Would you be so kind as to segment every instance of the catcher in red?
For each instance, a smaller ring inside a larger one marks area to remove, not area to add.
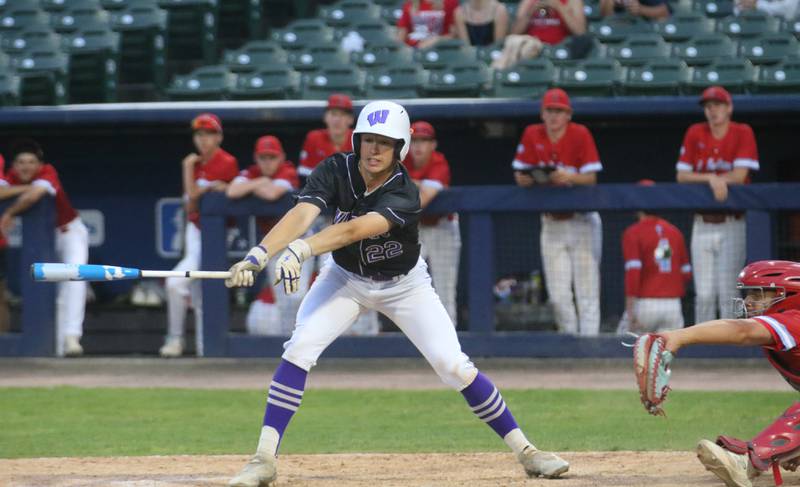
[[[800,350],[797,345],[800,340],[800,263],[785,261],[759,261],[746,266],[738,275],[737,286],[740,296],[734,300],[737,318],[712,320],[686,328],[639,337],[634,348],[636,373],[643,402],[650,413],[657,413],[668,391],[669,363],[682,347],[699,344],[727,344],[745,346],[761,346],[769,362],[791,386],[800,392]],[[701,463],[730,487],[751,487],[753,478],[765,471],[772,469],[776,486],[782,484],[780,468],[795,471],[800,463],[800,401],[791,406],[773,422],[752,439],[744,440],[720,435],[715,442],[704,439],[697,444],[697,456]]]

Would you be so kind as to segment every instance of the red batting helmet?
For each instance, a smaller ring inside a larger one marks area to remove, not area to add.
[[[745,295],[757,291],[763,293],[768,291],[775,292],[775,296],[767,303],[762,303],[759,307],[748,306],[747,297],[735,299],[735,307],[739,316],[748,317],[771,313],[778,313],[792,309],[800,309],[800,263],[789,261],[770,260],[755,262],[746,266],[740,273],[737,280],[737,288]]]

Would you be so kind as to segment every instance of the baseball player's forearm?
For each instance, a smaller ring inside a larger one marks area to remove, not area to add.
[[[677,171],[676,180],[679,183],[708,183],[709,181],[714,175],[713,173],[699,173],[691,171]]]
[[[182,180],[184,193],[189,200],[200,198],[201,194],[201,188],[197,184],[194,178],[194,168],[187,165],[183,166]]]
[[[571,180],[572,184],[577,185],[595,185],[597,182],[597,174],[594,172],[587,173],[577,173],[573,174]]]
[[[47,193],[46,189],[40,186],[31,186],[19,196],[15,202],[5,210],[4,214],[12,217],[21,214],[37,202]]]
[[[268,201],[275,201],[284,195],[288,191],[285,187],[275,184],[270,179],[264,178],[268,179],[255,187],[253,194]]]
[[[745,168],[737,167],[731,171],[724,173],[720,175],[728,184],[744,184],[746,181],[749,174],[749,169]]]
[[[433,187],[424,185],[420,185],[419,190],[420,197],[421,207],[424,208],[433,200],[438,193],[440,189]]]
[[[674,352],[685,346],[690,345],[707,344],[754,346],[764,346],[773,344],[773,338],[769,331],[754,319],[721,319],[706,322],[686,328],[664,332],[668,337],[668,349]]]
[[[275,256],[290,243],[304,234],[311,225],[320,212],[319,208],[311,204],[301,202],[287,212],[262,240],[259,244],[267,249],[268,255],[271,257]]]
[[[310,246],[314,255],[318,255],[339,249],[353,243],[388,232],[391,228],[391,223],[384,217],[377,213],[371,213],[346,222],[335,224],[327,227],[321,231],[305,240]]]
[[[0,200],[5,199],[11,198],[19,195],[23,193],[28,190],[32,186],[28,185],[16,185],[12,186],[0,186]]]
[[[236,182],[229,185],[226,190],[226,197],[235,199],[245,197],[254,191],[258,186],[260,182],[263,182],[263,178],[244,181]]]

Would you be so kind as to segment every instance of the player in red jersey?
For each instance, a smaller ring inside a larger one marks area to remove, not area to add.
[[[461,244],[458,214],[423,216],[420,220],[420,240],[422,244],[422,256],[429,264],[434,286],[454,324],[457,318],[456,294]],[[450,186],[450,169],[448,161],[442,153],[436,150],[437,144],[435,128],[429,123],[424,121],[417,121],[412,126],[411,144],[409,153],[403,162],[411,178],[419,186],[421,207],[425,208],[441,190]]]
[[[352,100],[345,94],[333,94],[329,96],[327,106],[323,118],[326,128],[312,130],[306,135],[300,155],[298,171],[301,178],[306,178],[319,163],[331,155],[338,152],[347,152],[352,150],[352,126],[354,121]]]
[[[7,298],[7,254],[8,242],[4,234],[0,231],[0,333],[7,333],[10,329],[10,319]],[[22,185],[17,187],[19,192],[15,194],[3,194],[5,187],[0,187],[0,199],[4,199],[12,197],[27,189],[28,185]],[[0,181],[5,178],[5,160],[0,153]]]
[[[276,201],[289,192],[299,189],[299,179],[294,164],[286,159],[286,154],[279,139],[271,134],[259,138],[255,144],[253,156],[255,163],[242,171],[227,188],[226,193],[229,198],[236,199],[252,195],[267,201]],[[304,293],[297,293],[289,295],[273,293],[271,282],[265,282],[256,299],[251,303],[246,320],[246,329],[252,334],[289,336],[294,327],[296,313]],[[259,234],[266,234],[280,218],[258,218]],[[302,276],[301,289],[307,289],[313,268],[309,265]]]
[[[12,167],[0,181],[2,197],[18,196],[15,202],[8,207],[0,217],[0,228],[6,234],[13,226],[13,219],[28,209],[46,195],[54,196],[56,209],[56,251],[61,262],[72,264],[86,264],[88,260],[89,237],[87,228],[70,202],[54,166],[45,162],[42,148],[34,140],[24,140],[17,143],[12,149]],[[87,283],[83,281],[68,281],[58,283],[56,310],[56,353],[60,356],[78,356],[84,352],[79,340],[82,336],[87,290]]]
[[[800,392],[800,352],[797,345],[800,340],[800,264],[788,261],[759,261],[746,266],[739,274],[736,286],[741,296],[734,299],[735,319],[717,319],[686,328],[659,333],[665,340],[666,349],[674,354],[685,346],[704,344],[725,344],[761,347],[770,363],[792,387]],[[697,447],[697,456],[706,468],[720,478],[729,487],[752,487],[751,479],[771,467],[775,476],[776,484],[781,485],[779,464],[790,470],[795,470],[800,459],[800,435],[796,432],[800,421],[800,403],[795,403],[763,431],[747,442],[726,436],[719,436],[716,442],[701,440]]]
[[[199,221],[199,200],[207,191],[225,191],[227,185],[239,172],[236,158],[220,148],[223,138],[221,122],[217,116],[209,113],[202,113],[192,120],[193,141],[197,151],[189,154],[182,161],[182,176],[187,223],[185,227],[184,256],[174,269],[178,271],[200,270],[201,240]],[[199,281],[193,281],[182,278],[168,278],[166,282],[168,321],[168,333],[160,352],[162,357],[177,357],[183,354],[184,322],[189,298],[195,317],[197,354],[202,356],[202,300]]]
[[[710,186],[716,200],[722,202],[727,199],[728,186],[732,184],[748,184],[749,173],[759,169],[758,155],[753,130],[747,125],[731,121],[733,106],[730,94],[723,87],[713,86],[703,92],[700,102],[703,107],[707,122],[693,124],[687,129],[677,164],[677,182],[706,184]],[[738,271],[745,262],[746,231],[744,214],[740,212],[701,212],[695,215],[692,233],[691,248],[696,293],[695,318],[698,322],[731,316],[730,303],[735,294],[732,284]]]

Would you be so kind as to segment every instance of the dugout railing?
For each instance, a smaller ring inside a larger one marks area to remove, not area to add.
[[[592,187],[523,189],[511,186],[457,187],[441,193],[425,211],[437,214],[457,211],[466,228],[463,258],[467,261],[467,305],[466,328],[460,335],[464,351],[473,356],[538,357],[624,357],[631,352],[620,345],[619,336],[580,337],[550,332],[497,332],[494,326],[495,259],[486,257],[495,254],[495,217],[512,213],[529,213],[533,219],[536,212],[579,211],[629,212],[639,210],[683,211],[708,210],[747,211],[747,261],[775,258],[774,228],[777,211],[800,211],[800,183],[774,183],[732,187],[726,204],[716,203],[706,185],[659,184],[650,188],[627,184],[603,184]],[[30,264],[36,261],[53,261],[53,204],[47,199],[35,206],[23,216],[22,274],[22,332],[0,335],[0,356],[45,356],[54,354],[55,285],[35,283],[28,276]],[[229,293],[220,280],[204,280],[203,285],[203,325],[204,356],[257,357],[280,357],[286,336],[255,336],[231,332]],[[210,270],[226,269],[230,265],[225,246],[226,220],[233,216],[280,216],[293,204],[290,196],[271,204],[252,198],[234,201],[221,194],[208,193],[201,202],[202,234],[202,268]],[[401,333],[385,333],[377,336],[364,337],[342,336],[325,352],[326,356],[353,357],[417,356],[418,352]],[[695,347],[686,354],[695,357],[751,357],[760,355],[758,348],[716,347]]]

